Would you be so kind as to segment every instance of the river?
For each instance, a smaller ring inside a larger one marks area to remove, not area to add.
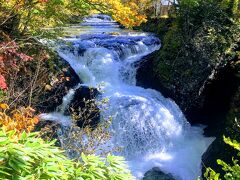
[[[114,147],[121,147],[123,150],[115,154],[124,156],[133,174],[140,180],[147,171],[154,167],[160,168],[163,172],[170,173],[177,179],[188,180],[196,180],[201,173],[201,157],[213,139],[209,138],[203,136],[203,127],[190,125],[177,105],[170,99],[163,97],[160,92],[150,89],[146,89],[136,86],[136,73],[139,63],[144,56],[158,50],[161,46],[160,40],[152,34],[122,29],[109,16],[103,15],[95,15],[86,18],[80,26],[73,26],[65,30],[72,35],[63,39],[66,45],[61,45],[58,49],[59,55],[67,61],[79,76],[83,83],[78,86],[88,86],[97,88],[101,87],[102,93],[98,96],[98,100],[105,98],[109,99],[108,105],[108,109],[100,113],[102,118],[112,116],[112,123],[110,128],[113,135],[107,144]],[[62,122],[65,126],[69,125],[71,120],[59,112],[45,115],[45,119],[56,119]],[[63,110],[70,102],[75,90],[73,89],[65,98],[62,108]]]

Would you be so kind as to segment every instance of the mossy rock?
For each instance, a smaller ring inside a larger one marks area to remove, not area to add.
[[[152,169],[145,173],[144,178],[143,176],[143,180],[175,180],[175,179],[171,174],[167,174],[161,171],[159,168],[156,167]]]

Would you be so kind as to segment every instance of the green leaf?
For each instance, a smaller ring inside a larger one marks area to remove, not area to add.
[[[0,170],[0,174],[7,175],[7,176],[11,176],[12,175],[4,171]]]

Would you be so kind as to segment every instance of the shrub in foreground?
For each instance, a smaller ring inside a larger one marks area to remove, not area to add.
[[[129,170],[128,170],[123,158],[115,156],[109,155],[105,158],[103,158],[93,155],[87,155],[81,154],[81,161],[76,162],[67,158],[62,150],[54,145],[54,141],[48,142],[43,141],[42,139],[38,137],[38,133],[26,133],[25,131],[20,134],[16,134],[15,131],[4,131],[1,127],[0,132],[0,178],[5,179],[67,179],[115,179],[121,180],[134,179]]]
[[[15,180],[22,179],[26,180],[31,179],[49,179],[53,180],[57,179],[61,180],[86,179],[100,179],[123,180],[134,179],[127,167],[124,161],[123,157],[119,157],[108,154],[104,159],[103,157],[92,155],[84,155],[84,153],[79,154],[81,157],[71,161],[60,148],[54,145],[56,141],[45,141],[41,138],[39,132],[31,132],[38,121],[37,116],[34,116],[34,111],[31,107],[23,108],[19,108],[12,111],[7,104],[0,103],[0,179],[10,179]]]

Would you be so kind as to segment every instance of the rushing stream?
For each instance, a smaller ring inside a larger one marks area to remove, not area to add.
[[[108,143],[112,146],[117,147],[122,147],[122,151],[117,154],[125,157],[133,174],[139,179],[149,170],[154,167],[159,167],[163,172],[170,173],[177,179],[190,180],[196,180],[201,173],[201,157],[204,152],[212,141],[212,138],[208,138],[204,137],[202,127],[192,127],[187,121],[178,106],[170,99],[165,98],[157,91],[136,86],[136,78],[137,62],[141,61],[142,57],[160,48],[160,40],[151,34],[120,29],[117,24],[110,17],[102,15],[96,15],[86,19],[79,27],[70,27],[75,30],[80,29],[77,35],[64,38],[64,41],[72,45],[63,45],[58,49],[59,55],[67,61],[79,76],[85,86],[97,87],[101,86],[103,93],[97,99],[109,98],[108,109],[101,114],[102,118],[110,116],[113,118],[111,128],[113,135],[111,139]],[[64,100],[58,113],[54,113],[49,115],[45,115],[44,119],[58,119],[68,125],[69,117],[64,117],[61,113],[71,100],[75,90],[71,90]]]

